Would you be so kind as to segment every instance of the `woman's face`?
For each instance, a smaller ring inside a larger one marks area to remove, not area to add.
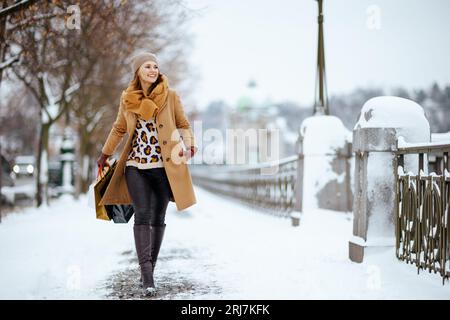
[[[145,82],[154,83],[157,79],[159,74],[159,70],[157,65],[155,62],[151,61],[146,61],[148,62],[143,63],[139,69],[138,74],[141,80]]]

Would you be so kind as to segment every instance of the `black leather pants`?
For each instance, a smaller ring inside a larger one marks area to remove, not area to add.
[[[165,225],[165,216],[167,207],[170,200],[171,190],[169,182],[164,168],[140,169],[133,166],[125,166],[125,174],[128,190],[132,199],[133,205],[135,210],[134,223],[136,225],[144,225],[161,226]]]

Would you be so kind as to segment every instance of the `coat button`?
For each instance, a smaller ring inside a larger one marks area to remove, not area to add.
[[[162,128],[163,126],[163,124],[159,124],[159,128]]]
[[[167,143],[167,141],[165,139],[163,142],[163,145],[166,145]]]
[[[166,161],[169,161],[170,160],[169,156],[167,159],[166,157]]]

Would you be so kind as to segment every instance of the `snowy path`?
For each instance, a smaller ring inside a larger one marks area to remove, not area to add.
[[[367,257],[363,264],[351,263],[348,258],[348,240],[351,235],[352,215],[323,210],[312,211],[303,215],[300,227],[290,227],[290,220],[261,213],[210,193],[200,188],[196,188],[198,204],[182,212],[176,212],[173,202],[168,207],[166,237],[161,250],[155,277],[161,289],[163,299],[330,299],[357,299],[421,298],[450,299],[450,282],[443,286],[438,275],[422,272],[418,277],[415,268],[396,260],[393,248]],[[76,202],[68,196],[54,203],[50,208],[30,209],[22,213],[8,215],[0,225],[0,299],[59,299],[136,298],[137,263],[133,246],[132,223],[121,225],[95,220],[91,209],[86,206],[86,197]]]
[[[300,227],[290,227],[290,220],[260,213],[254,210],[221,198],[197,187],[198,204],[190,210],[188,217],[176,219],[170,214],[170,220],[173,230],[170,234],[172,247],[177,241],[180,247],[197,247],[196,252],[201,252],[198,261],[192,264],[192,273],[207,283],[214,280],[217,285],[222,288],[222,292],[212,298],[247,299],[403,299],[415,298],[422,299],[450,299],[450,282],[443,287],[439,275],[422,272],[418,277],[415,268],[396,259],[394,248],[368,256],[363,264],[352,263],[348,258],[348,240],[352,234],[352,215],[326,210],[317,210],[303,215]]]

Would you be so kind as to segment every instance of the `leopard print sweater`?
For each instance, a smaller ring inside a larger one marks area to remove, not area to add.
[[[131,149],[126,162],[126,166],[134,166],[140,169],[146,169],[163,167],[163,162],[161,152],[161,148],[158,141],[158,132],[156,124],[153,118],[148,121],[138,118],[132,141],[132,149]]]

